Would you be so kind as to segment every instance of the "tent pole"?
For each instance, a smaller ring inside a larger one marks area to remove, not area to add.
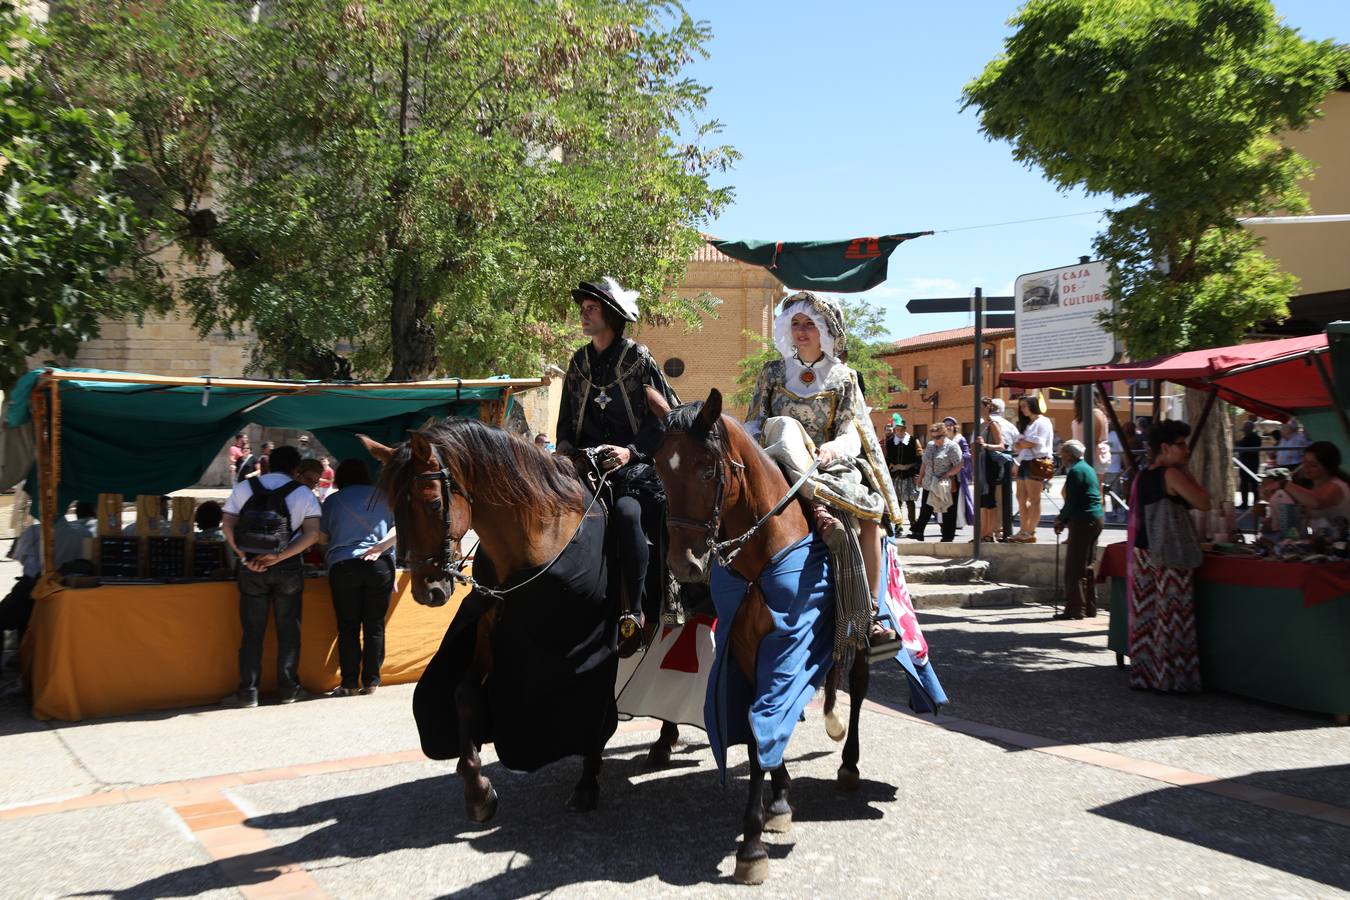
[[[1336,412],[1347,440],[1350,440],[1350,419],[1347,415],[1344,404],[1339,399],[1330,374],[1327,370],[1322,356],[1310,351],[1309,356],[1317,369],[1332,405]]]
[[[49,404],[47,386],[57,384],[44,378],[36,387],[31,396],[35,426],[35,447],[37,455],[38,491],[40,521],[39,525],[42,537],[42,578],[49,577],[55,573],[54,550],[54,534],[56,503],[51,441]]]
[[[1161,403],[1162,387],[1162,381],[1158,379],[1152,379],[1152,411],[1154,424],[1161,421],[1162,417]]]
[[[1097,382],[1096,386],[1107,412],[1111,427],[1117,434],[1126,453],[1127,461],[1132,472],[1137,470],[1137,463],[1134,452],[1133,439],[1132,435],[1128,435],[1121,425],[1116,411],[1109,395],[1105,382]]]

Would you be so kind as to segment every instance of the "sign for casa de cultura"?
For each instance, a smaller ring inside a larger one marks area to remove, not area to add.
[[[1110,364],[1117,356],[1116,340],[1098,321],[1098,314],[1113,308],[1108,294],[1109,274],[1106,262],[1095,261],[1026,274],[1017,278],[1014,286],[1016,358],[1018,371],[1032,371]]]

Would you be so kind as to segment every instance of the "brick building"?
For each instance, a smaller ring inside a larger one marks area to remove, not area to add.
[[[918,335],[895,342],[891,350],[882,354],[905,389],[893,392],[887,409],[872,411],[873,420],[878,430],[896,411],[902,415],[914,433],[923,435],[932,424],[950,415],[962,423],[962,431],[968,435],[973,431],[974,400],[974,328],[967,327]],[[982,382],[984,395],[1001,397],[1008,405],[1007,417],[1016,420],[1015,406],[1021,390],[993,388],[1000,374],[1014,369],[1016,364],[1016,342],[1013,328],[985,329]],[[1044,391],[1057,438],[1066,438],[1070,435],[1074,411],[1072,390],[1050,387]],[[1130,415],[1129,387],[1120,382],[1110,386],[1117,415],[1124,424]],[[1139,398],[1148,398],[1152,387],[1144,382],[1133,386]],[[1151,406],[1141,405],[1138,412],[1148,412]]]
[[[873,420],[878,429],[897,411],[903,416],[913,433],[926,436],[927,429],[949,415],[962,422],[962,430],[968,434],[973,429],[974,400],[973,326],[918,335],[895,342],[891,350],[882,354],[905,389],[892,392],[886,409],[872,411]],[[998,373],[1012,367],[1015,343],[1012,329],[987,329],[983,336],[985,344],[983,380],[984,394],[1009,399],[1009,391],[992,391]]]
[[[701,329],[689,330],[681,322],[663,326],[640,324],[632,330],[631,336],[648,347],[682,401],[703,400],[714,386],[728,398],[740,389],[737,381],[740,360],[759,352],[760,344],[745,332],[771,339],[775,304],[785,294],[781,283],[764,269],[729,258],[709,244],[704,244],[690,259],[678,294],[692,299],[705,292],[722,300],[717,318],[704,315]],[[727,412],[742,416],[744,409],[732,406]]]

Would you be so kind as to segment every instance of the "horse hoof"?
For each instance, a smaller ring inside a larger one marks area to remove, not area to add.
[[[746,885],[758,885],[763,883],[767,878],[769,863],[767,855],[759,858],[747,860],[737,859],[734,874],[735,883]]]
[[[576,812],[590,812],[598,809],[598,790],[577,788],[572,793],[566,805],[569,810]]]
[[[494,788],[489,785],[485,800],[476,803],[472,802],[467,803],[466,807],[469,818],[474,822],[480,824],[490,821],[496,814],[498,807],[498,795]]]
[[[836,789],[841,792],[851,793],[858,790],[860,783],[860,775],[858,771],[841,766],[837,773]]]
[[[793,823],[792,812],[788,812],[769,816],[764,823],[763,830],[770,833],[787,833],[791,831]]]
[[[835,742],[842,742],[845,738],[848,731],[843,719],[839,716],[835,710],[832,710],[824,715],[824,721],[827,735]]]
[[[646,760],[646,768],[651,769],[662,769],[670,765],[672,754],[672,748],[665,740],[659,740],[650,747]]]

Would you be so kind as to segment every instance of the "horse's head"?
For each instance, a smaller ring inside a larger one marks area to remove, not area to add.
[[[731,455],[728,426],[722,419],[722,394],[714,388],[706,401],[687,404],[672,411],[659,394],[648,389],[648,406],[653,413],[665,417],[667,428],[664,440],[655,454],[655,465],[667,494],[668,562],[671,572],[682,582],[705,581],[711,566],[711,549],[718,539],[723,510],[737,497],[740,481],[732,471],[743,466]]]
[[[445,604],[453,591],[452,568],[459,554],[459,543],[471,525],[472,509],[454,460],[449,459],[423,432],[413,431],[408,441],[393,448],[382,445],[363,435],[359,436],[367,451],[383,464],[378,486],[394,512],[400,542],[405,550],[412,578],[413,596],[418,603],[433,607]]]

